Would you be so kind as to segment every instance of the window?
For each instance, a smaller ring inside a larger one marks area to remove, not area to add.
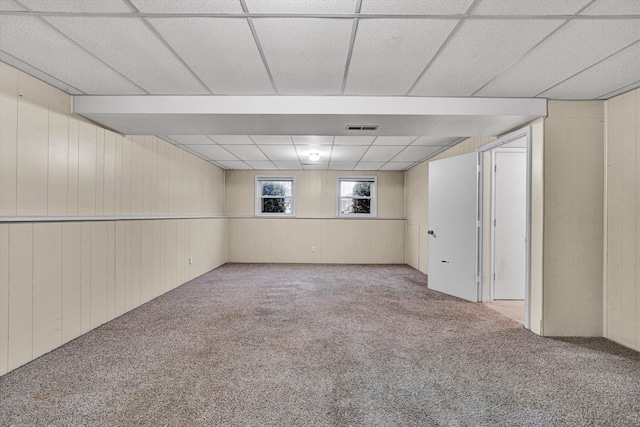
[[[255,215],[260,216],[294,216],[295,211],[294,198],[294,177],[256,176],[256,186]]]
[[[376,197],[377,193],[377,177],[338,177],[338,188],[337,192],[338,196],[337,204],[338,208],[338,216],[349,217],[373,217],[377,216],[377,201]]]

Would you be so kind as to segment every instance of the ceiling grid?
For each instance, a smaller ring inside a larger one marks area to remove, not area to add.
[[[478,99],[606,99],[640,86],[640,2],[615,0],[435,0],[427,2],[404,0],[184,0],[73,0],[17,0],[0,4],[0,60],[73,95],[151,97],[193,95],[194,103],[211,96],[273,99],[274,109],[279,98],[316,97],[309,103],[310,112],[325,98],[359,98],[362,111],[378,106],[377,96],[400,104],[431,97]],[[180,133],[161,127],[146,130],[222,168],[328,169],[365,170],[406,169],[449,148],[470,135],[470,129],[454,131],[447,114],[428,114],[419,126],[408,112],[395,116],[336,113],[340,120],[329,113],[273,115],[267,111],[216,120],[216,127],[192,113],[176,114],[174,119],[184,121]],[[466,119],[478,136],[495,136],[496,129],[511,130],[515,122],[512,117],[496,128],[498,117],[473,117]],[[377,131],[346,133],[345,125],[379,125]],[[310,149],[322,153],[318,166],[307,165]],[[125,132],[106,121],[103,125]]]

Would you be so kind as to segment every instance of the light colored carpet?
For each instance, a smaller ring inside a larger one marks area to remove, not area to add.
[[[587,426],[640,426],[640,354],[602,339],[551,339],[538,337],[481,304],[468,303],[427,289],[426,276],[405,266],[266,265],[227,264],[0,378],[0,425],[113,426],[439,426]]]

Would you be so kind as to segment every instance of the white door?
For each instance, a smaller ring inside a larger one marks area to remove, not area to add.
[[[526,154],[524,150],[514,152],[510,151],[502,152],[497,149],[494,155],[494,193],[493,216],[494,235],[493,239],[494,251],[493,261],[494,285],[493,299],[521,300],[525,298],[526,236]]]
[[[476,217],[477,205],[477,153],[463,155],[431,162],[429,166],[428,234],[428,288],[472,301],[478,301],[478,287],[476,279],[477,251],[476,252],[477,221]]]

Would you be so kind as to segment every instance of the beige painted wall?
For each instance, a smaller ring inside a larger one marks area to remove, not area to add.
[[[640,216],[640,131],[640,90],[637,89],[606,101],[606,154],[607,158],[606,181],[605,276],[605,299],[604,303],[605,317],[604,336],[612,340],[640,351],[640,283],[638,276],[640,269],[640,250],[637,245],[640,240],[640,226],[637,221]]]
[[[224,174],[222,170],[157,138],[149,136],[126,137],[104,129],[70,114],[70,96],[0,62],[0,218],[0,258],[0,375],[18,367],[78,336],[226,262],[228,225],[226,218],[145,220],[118,220],[118,217],[145,216],[221,216],[223,212]],[[35,216],[108,217],[105,221],[15,222],[16,217]]]
[[[257,171],[226,171],[226,197],[225,214],[229,216],[229,262],[321,263],[404,263],[405,256],[404,183],[404,172],[374,171]],[[378,219],[350,219],[336,218],[336,204],[337,176],[378,176]],[[268,218],[254,217],[255,175],[295,176],[296,218]]]
[[[548,106],[548,115],[544,123],[544,165],[543,282],[543,334],[547,336],[602,336],[602,297],[604,164],[604,101],[549,101]]]

